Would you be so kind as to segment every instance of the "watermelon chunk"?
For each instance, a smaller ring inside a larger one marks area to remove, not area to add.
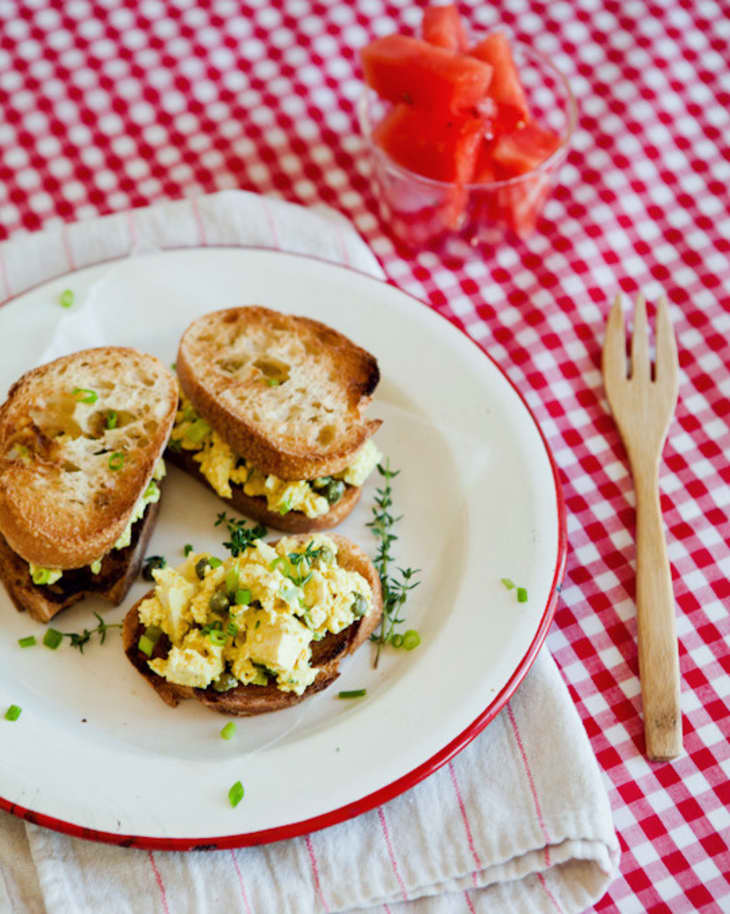
[[[494,162],[492,158],[492,149],[495,142],[483,139],[478,148],[472,179],[473,183],[490,183],[496,180],[496,174]]]
[[[390,35],[374,40],[361,51],[365,82],[384,99],[397,103],[404,102],[435,111],[456,113],[476,106],[485,94],[492,76],[492,67],[483,61],[464,55],[457,55],[416,38],[400,35]]]
[[[422,33],[424,40],[433,45],[455,52],[465,52],[468,47],[468,35],[455,4],[442,6],[430,6],[424,12],[422,27]]]
[[[374,140],[394,161],[411,171],[434,180],[462,185],[472,180],[475,162],[486,124],[482,119],[469,116],[436,116],[431,112],[401,102],[393,108],[376,127],[373,133]]]
[[[494,69],[488,95],[498,104],[498,127],[500,131],[509,131],[530,120],[530,113],[525,93],[518,75],[507,36],[499,32],[495,32],[488,35],[469,52],[472,56],[489,64]]]
[[[554,153],[560,145],[562,139],[551,130],[542,128],[534,123],[529,123],[517,131],[499,136],[492,150],[492,159],[500,176],[506,178],[525,174],[532,170]]]

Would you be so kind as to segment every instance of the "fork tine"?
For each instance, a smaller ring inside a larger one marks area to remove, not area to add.
[[[645,300],[643,294],[639,293],[636,301],[631,349],[631,379],[649,379],[649,354],[648,331]]]
[[[676,342],[668,311],[668,303],[665,295],[658,300],[655,333],[656,341],[656,381],[670,387],[677,385],[678,361]]]
[[[616,296],[607,321],[602,356],[602,371],[607,388],[615,389],[615,385],[626,380],[626,344],[621,293]]]

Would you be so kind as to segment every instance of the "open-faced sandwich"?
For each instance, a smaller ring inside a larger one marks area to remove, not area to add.
[[[166,472],[161,458],[173,424],[178,402],[176,377],[154,357],[128,348],[105,347],[76,352],[30,371],[15,383],[0,410],[0,575],[15,605],[43,623],[88,594],[96,594],[118,605],[123,600],[138,571],[156,517],[160,492],[158,483]]]
[[[221,713],[248,716],[287,707],[330,685],[338,677],[340,661],[367,640],[382,616],[381,584],[376,570],[362,549],[339,535],[314,534],[288,537],[269,545],[258,539],[249,542],[224,562],[208,554],[191,554],[177,570],[167,567],[153,571],[157,586],[128,612],[122,629],[126,656],[171,707],[181,700],[192,698]]]
[[[286,532],[297,533],[330,528],[342,521],[357,503],[361,487],[382,456],[370,438],[382,423],[364,418],[364,411],[380,378],[376,359],[339,332],[308,318],[288,315],[253,305],[210,313],[192,322],[181,339],[176,363],[182,396],[168,452],[170,460],[204,482],[246,516]]]

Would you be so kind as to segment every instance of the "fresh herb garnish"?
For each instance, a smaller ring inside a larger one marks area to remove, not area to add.
[[[515,585],[513,581],[508,578],[504,577],[500,579],[504,587],[509,590],[514,589]]]
[[[77,402],[83,403],[91,405],[97,402],[98,398],[98,394],[94,390],[76,387],[71,391]]]
[[[64,289],[60,296],[60,305],[65,308],[69,308],[73,305],[75,296],[74,297],[74,292],[70,289]]]
[[[240,802],[244,795],[244,789],[241,781],[236,781],[229,790],[228,793],[229,802],[232,807],[236,807]]]
[[[20,706],[13,704],[8,707],[8,708],[4,716],[6,720],[11,721],[15,721],[21,716],[22,710]]]
[[[18,639],[18,643],[21,648],[25,648],[36,645],[36,637],[31,635]]]
[[[126,456],[122,451],[118,451],[111,454],[108,460],[108,466],[111,471],[119,471],[123,466],[126,460]]]
[[[522,587],[517,587],[517,602],[522,603],[527,602],[528,596],[527,589]]]
[[[113,628],[121,628],[123,623],[106,623],[98,613],[94,612],[94,616],[98,619],[98,625],[94,628],[90,630],[85,628],[82,633],[70,632],[61,632],[52,628],[47,629],[42,642],[48,647],[55,650],[60,644],[64,637],[69,638],[71,646],[77,648],[82,654],[85,645],[90,641],[94,634],[98,634],[100,638],[100,643],[104,643],[107,631]]]
[[[194,551],[194,548],[192,544],[185,544],[183,551],[186,558],[190,553]]]
[[[338,698],[343,699],[350,699],[359,698],[365,696],[367,691],[364,687],[363,689],[353,690],[346,690],[338,692]]]
[[[384,465],[378,464],[377,470],[384,479],[384,486],[376,490],[375,504],[372,509],[373,520],[367,524],[379,541],[378,551],[374,560],[374,564],[380,576],[383,604],[383,614],[379,631],[373,634],[370,638],[378,644],[373,664],[377,668],[382,647],[393,639],[396,627],[406,620],[398,615],[410,592],[421,582],[412,580],[420,571],[419,569],[397,569],[398,575],[390,573],[391,564],[394,560],[391,551],[392,545],[398,538],[393,529],[403,516],[394,516],[391,511],[393,505],[391,481],[400,474],[400,470],[392,470],[388,459]]]
[[[234,558],[253,545],[255,541],[264,537],[268,532],[266,527],[260,524],[253,527],[246,527],[246,521],[229,518],[225,512],[221,512],[217,518],[215,526],[226,525],[231,539],[223,543],[224,547],[228,549]]]
[[[235,733],[236,728],[234,722],[230,721],[221,729],[220,733],[221,737],[226,740],[230,740]]]
[[[108,410],[106,416],[105,424],[107,429],[110,430],[116,428],[118,421],[118,413],[114,410]]]

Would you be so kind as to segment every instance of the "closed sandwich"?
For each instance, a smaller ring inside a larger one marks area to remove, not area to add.
[[[176,361],[182,396],[168,452],[170,460],[204,482],[241,513],[268,526],[295,534],[334,527],[350,513],[360,496],[361,487],[381,457],[371,438],[381,423],[364,415],[380,377],[376,359],[342,334],[315,320],[285,314],[253,305],[209,313],[191,323],[181,340]]]
[[[15,383],[0,410],[0,576],[17,608],[44,622],[87,595],[96,594],[118,605],[124,598],[139,569],[156,516],[160,494],[159,483],[166,472],[162,457],[175,417],[179,395],[174,375],[154,357],[128,348],[106,347],[76,352],[30,371]]]

